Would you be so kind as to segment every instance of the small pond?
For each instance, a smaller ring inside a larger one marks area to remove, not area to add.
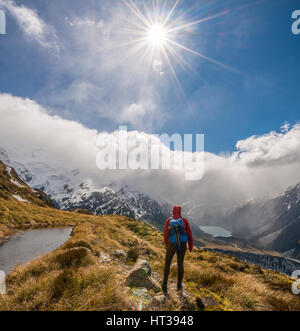
[[[200,226],[200,229],[206,233],[210,234],[211,235],[216,238],[217,237],[231,237],[232,235],[233,234],[229,231],[221,227],[215,226]]]
[[[72,230],[69,226],[68,228],[60,228],[28,230],[21,235],[12,238],[7,242],[0,246],[0,270],[4,271],[7,274],[11,272],[18,264],[25,264],[40,256],[56,249],[65,243],[69,238]]]

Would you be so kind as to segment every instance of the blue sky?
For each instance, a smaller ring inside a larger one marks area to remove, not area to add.
[[[131,46],[123,45],[135,37],[128,32],[131,24],[137,19],[120,0],[95,0],[91,1],[61,0],[46,1],[36,0],[11,2],[0,0],[0,5],[7,14],[7,34],[0,37],[0,92],[33,99],[48,109],[53,114],[80,122],[90,128],[112,131],[117,129],[120,124],[128,124],[129,128],[154,133],[205,133],[205,150],[215,153],[232,152],[237,141],[255,134],[261,135],[280,128],[286,121],[294,125],[299,119],[299,71],[300,36],[293,35],[291,31],[291,13],[300,7],[299,1],[283,0],[243,1],[242,6],[240,0],[204,1],[185,0],[180,2],[169,21],[181,18],[192,21],[210,16],[228,10],[227,14],[192,27],[176,36],[178,42],[231,68],[230,70],[183,51],[178,51],[191,68],[187,70],[174,60],[174,67],[183,92],[178,87],[165,60],[159,59],[160,71],[155,70],[153,62],[148,69],[150,59],[141,60],[141,53],[133,54]],[[34,11],[27,12],[41,24],[21,22],[18,9],[23,6]],[[143,2],[136,0],[138,6]],[[4,4],[10,3],[10,8]],[[38,30],[32,31],[32,26]]]

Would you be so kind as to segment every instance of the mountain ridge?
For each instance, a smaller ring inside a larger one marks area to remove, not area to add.
[[[21,180],[15,170],[11,167],[0,161],[0,197],[3,199],[10,200],[12,199],[27,203],[33,203],[42,206],[54,207],[54,206],[50,198],[41,190],[37,189],[33,189]]]
[[[220,225],[229,228],[233,233],[233,235],[248,241],[253,245],[259,248],[277,251],[283,253],[296,249],[300,238],[300,183],[287,189],[284,193],[277,197],[270,200],[259,202],[252,201],[230,212],[220,221]]]

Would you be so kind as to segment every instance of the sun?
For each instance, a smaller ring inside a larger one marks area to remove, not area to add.
[[[147,40],[152,46],[157,47],[162,47],[166,44],[167,38],[167,31],[164,27],[163,25],[155,24],[150,27],[147,34]]]
[[[151,68],[161,73],[164,71],[156,70],[156,63],[160,63],[160,66],[167,67],[182,92],[182,88],[175,69],[175,64],[181,65],[180,67],[194,72],[194,69],[187,59],[184,53],[188,53],[226,69],[235,72],[234,69],[194,49],[187,47],[191,36],[197,33],[192,31],[199,25],[215,19],[227,14],[231,10],[225,9],[212,15],[192,19],[189,16],[190,9],[184,11],[182,6],[179,11],[179,4],[186,2],[182,0],[150,0],[146,1],[130,0],[122,0],[125,6],[129,9],[133,16],[128,19],[129,27],[127,33],[130,37],[128,41],[123,44],[125,47],[129,47],[129,52],[130,56],[141,53],[140,60],[147,62],[147,69],[146,78],[148,78]]]

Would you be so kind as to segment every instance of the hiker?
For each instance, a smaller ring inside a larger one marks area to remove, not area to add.
[[[182,291],[182,282],[184,274],[184,259],[187,248],[187,242],[190,252],[192,252],[193,246],[193,238],[191,229],[188,220],[182,217],[181,212],[181,206],[173,206],[173,216],[166,221],[164,232],[164,239],[166,247],[166,257],[164,273],[164,280],[162,286],[163,293],[167,293],[167,287],[169,274],[170,270],[170,266],[175,253],[177,253],[178,277],[177,287],[177,291]]]

